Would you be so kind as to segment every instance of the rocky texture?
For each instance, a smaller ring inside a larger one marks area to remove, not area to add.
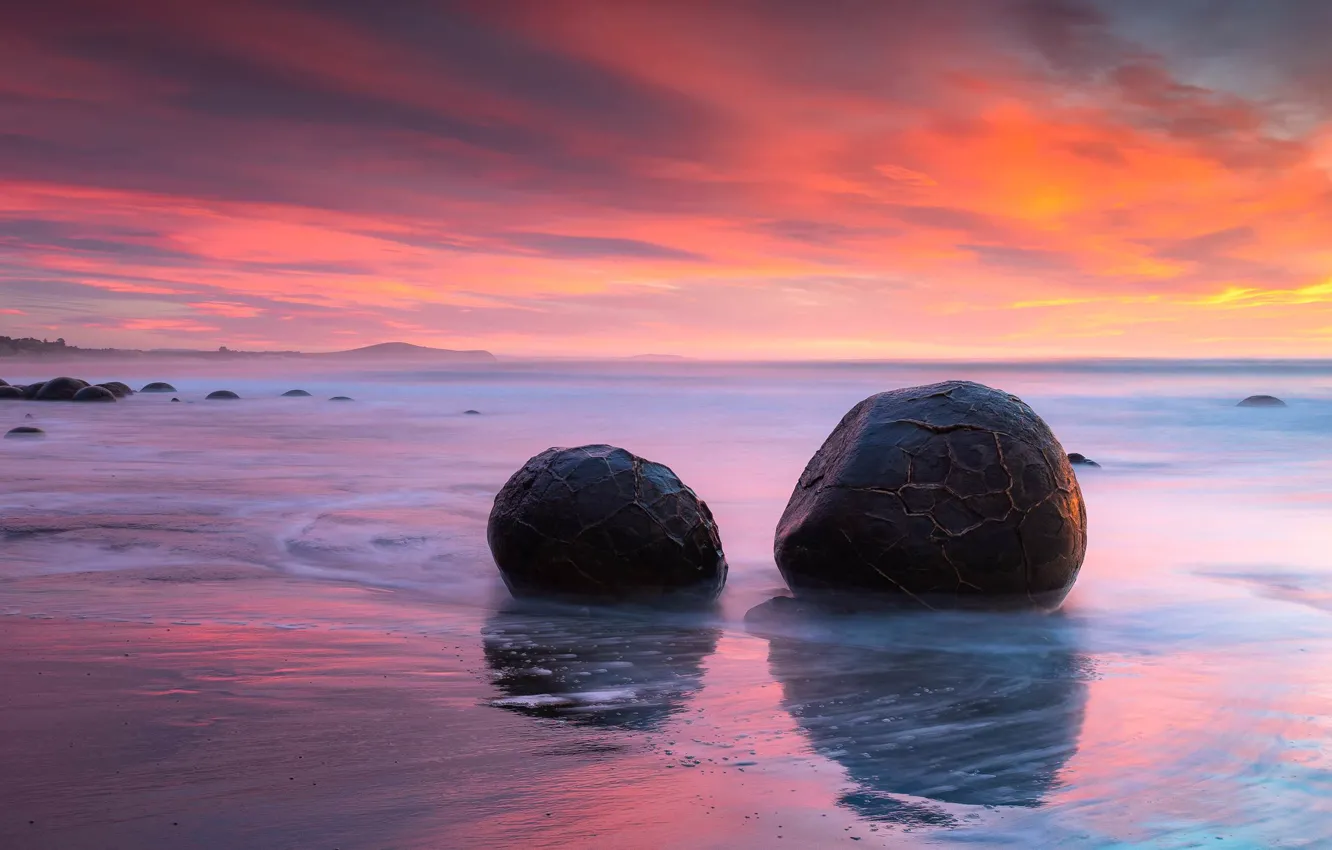
[[[330,401],[341,402],[349,402],[354,400],[349,397],[343,396],[335,396],[330,399]]]
[[[126,383],[116,381],[112,381],[95,385],[105,388],[114,394],[117,399],[125,398],[135,393]]]
[[[1280,399],[1269,395],[1253,395],[1242,400],[1236,405],[1239,407],[1287,407],[1286,403]]]
[[[617,611],[596,609],[583,613],[535,609],[531,604],[498,612],[487,621],[482,631],[484,656],[500,696],[491,704],[524,715],[561,718],[574,725],[654,731],[685,709],[691,696],[702,687],[703,660],[714,651],[720,634],[716,629],[688,624],[647,621]]]
[[[81,389],[75,394],[71,400],[75,402],[112,403],[117,402],[117,397],[112,391],[104,387],[98,386],[89,386]]]
[[[1067,455],[1070,464],[1099,468],[1100,464],[1079,453],[1070,453]]]
[[[0,388],[0,400],[22,400],[24,396],[22,388],[7,385]]]
[[[19,426],[8,431],[5,435],[5,439],[40,439],[45,436],[45,432],[38,428],[31,426]]]
[[[788,610],[787,621],[768,634],[770,675],[780,685],[781,703],[815,751],[843,766],[848,784],[838,801],[841,806],[868,821],[918,827],[966,824],[956,805],[1037,807],[1060,789],[1060,773],[1078,749],[1095,665],[1080,645],[1078,626],[1059,614],[899,614],[889,617],[802,617]]]
[[[591,445],[575,448],[551,448],[530,459],[498,492],[488,524],[487,540],[507,587],[517,597],[552,595],[613,601],[662,602],[672,599],[714,600],[724,586],[727,570],[717,527],[707,506],[669,468],[608,445]]]
[[[238,400],[240,397],[234,392],[227,390],[222,390],[213,392],[207,395],[205,400]]]
[[[305,397],[311,397],[310,393],[304,390],[298,389],[293,389],[282,394],[282,397],[288,398]]]
[[[153,382],[144,386],[140,391],[142,393],[172,393],[177,392],[176,388],[170,384],[165,382]]]
[[[780,521],[774,543],[777,565],[795,595],[836,594],[850,599],[932,607],[961,605],[1054,607],[1061,602],[1077,576],[1086,548],[1086,513],[1080,490],[1065,452],[1040,417],[1017,397],[973,382],[952,381],[876,394],[850,410],[807,465]]]
[[[38,401],[71,401],[76,393],[90,384],[80,379],[65,377],[58,377],[44,383],[42,387],[33,398]]]

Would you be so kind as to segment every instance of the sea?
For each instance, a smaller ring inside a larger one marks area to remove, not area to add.
[[[626,752],[699,792],[700,817],[634,834],[561,832],[565,846],[941,846],[1223,848],[1332,847],[1332,361],[1083,361],[1024,363],[771,363],[512,361],[470,365],[134,362],[0,362],[0,375],[15,384],[65,373],[92,380],[170,381],[178,392],[94,405],[0,401],[0,430],[27,423],[46,430],[46,440],[0,440],[0,620],[251,628],[262,641],[361,630],[440,637],[476,664],[461,676],[476,714],[546,737],[601,745],[584,774],[567,768],[516,796],[484,765],[457,766],[457,782],[494,790],[490,811],[573,796],[585,810],[627,805],[602,779]],[[916,612],[789,622],[757,632],[745,613],[786,590],[772,557],[774,529],[802,468],[849,407],[874,392],[958,377],[1016,393],[1047,421],[1064,447],[1100,464],[1075,468],[1089,514],[1087,558],[1067,602],[1055,614]],[[514,606],[486,548],[486,521],[496,492],[527,458],[549,447],[610,443],[671,467],[714,512],[731,572],[717,609],[699,614]],[[536,847],[544,827],[537,816],[489,841]],[[1283,408],[1237,408],[1237,401],[1258,392],[1283,398]],[[241,598],[204,591],[229,580],[245,584]],[[733,823],[715,845],[706,840],[724,813]],[[416,684],[447,697],[453,677]],[[356,595],[357,605],[323,605],[330,593]],[[651,819],[652,795],[644,791],[631,802]],[[218,388],[236,391],[240,401],[205,401]],[[480,846],[482,831],[456,845],[436,835],[437,846]]]

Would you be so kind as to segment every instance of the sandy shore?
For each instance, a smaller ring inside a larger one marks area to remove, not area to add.
[[[694,739],[675,741],[692,720],[639,730],[532,716],[499,708],[479,636],[487,612],[431,604],[366,589],[204,571],[182,576],[79,576],[9,583],[0,588],[0,750],[1,846],[18,850],[173,847],[221,848],[656,847],[883,846],[890,835],[868,829],[832,805],[831,786],[789,776],[770,758],[763,769],[728,767],[701,725]],[[96,613],[95,609],[144,612],[121,622]],[[290,621],[296,600],[306,622]],[[215,613],[191,620],[189,610]]]

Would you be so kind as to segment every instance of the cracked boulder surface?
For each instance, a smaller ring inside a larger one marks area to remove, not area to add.
[[[776,564],[796,596],[839,596],[925,607],[1058,607],[1076,579],[1086,550],[1086,510],[1069,458],[1047,425],[1030,407],[1013,395],[971,381],[951,381],[876,394],[856,405],[843,418],[805,468],[778,525],[775,541]]]
[[[505,583],[515,598],[546,596],[646,603],[714,600],[722,590],[728,572],[717,527],[707,505],[668,468],[609,445],[590,445],[574,448],[551,448],[530,459],[498,492],[488,523],[487,540]]]

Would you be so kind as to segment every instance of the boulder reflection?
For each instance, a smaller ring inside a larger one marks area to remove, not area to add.
[[[682,710],[689,699],[701,686],[704,659],[715,650],[720,632],[695,618],[667,615],[639,614],[613,609],[581,609],[527,604],[502,610],[489,618],[482,630],[484,656],[501,696],[491,704],[532,716],[561,718],[577,724],[640,730],[658,729],[668,718]]]
[[[810,613],[788,600],[788,604],[765,603],[749,613],[750,628],[770,639],[769,668],[783,690],[783,703],[816,751],[842,764],[857,787],[840,801],[860,815],[874,820],[914,824],[947,824],[955,818],[943,804],[1037,807],[1058,784],[1058,774],[1076,748],[1083,720],[1091,661],[1077,649],[1075,623],[1065,615],[900,614],[886,617],[831,617]]]

